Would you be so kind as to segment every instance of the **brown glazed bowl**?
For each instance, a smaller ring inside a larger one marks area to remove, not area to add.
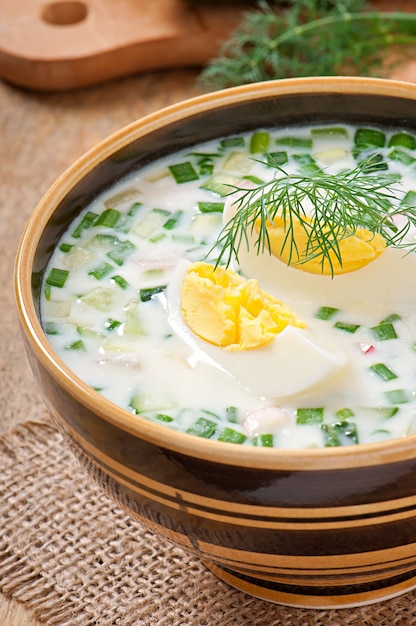
[[[216,575],[242,591],[270,601],[298,607],[324,608],[357,606],[393,597],[416,587],[416,436],[365,445],[325,449],[283,450],[241,446],[211,441],[174,431],[128,412],[102,397],[67,368],[48,343],[39,319],[39,294],[42,275],[55,244],[80,210],[104,189],[143,164],[196,143],[265,126],[294,125],[317,122],[347,122],[416,129],[416,85],[387,80],[337,77],[281,80],[244,86],[196,97],[150,115],[117,132],[82,157],[59,178],[36,207],[20,242],[15,273],[18,312],[30,362],[50,413],[82,465],[107,494],[144,525],[200,557]]]

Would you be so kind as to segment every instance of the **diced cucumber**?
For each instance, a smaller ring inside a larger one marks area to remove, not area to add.
[[[202,183],[199,188],[210,191],[223,197],[228,195],[235,191],[235,188],[238,187],[240,182],[241,182],[241,178],[235,176],[224,174],[216,174]]]
[[[243,152],[238,152],[234,151],[229,153],[225,159],[222,167],[223,171],[234,171],[242,174],[249,173],[252,168],[253,164],[253,160],[249,157],[247,153]]]
[[[83,248],[85,247],[72,246],[71,250],[68,251],[63,260],[63,264],[66,268],[70,269],[78,269],[82,267],[91,262],[95,255],[94,251]]]
[[[206,238],[207,233],[211,232],[213,229],[217,229],[222,223],[222,213],[206,213],[196,214],[191,223],[189,229],[190,233],[195,236],[198,240]]]
[[[110,288],[104,287],[97,287],[97,288],[85,294],[81,297],[81,300],[96,309],[103,311],[109,310],[112,306],[116,298],[114,290]]]
[[[132,300],[127,304],[124,325],[124,333],[126,334],[141,335],[145,334],[144,326],[140,318],[139,311],[139,304],[136,300]]]
[[[154,232],[158,229],[163,227],[163,225],[169,217],[170,213],[169,211],[155,208],[141,218],[133,228],[133,232],[137,235],[143,238],[147,238]]]
[[[130,201],[134,198],[140,195],[140,191],[135,188],[129,188],[113,195],[109,198],[104,201],[105,208],[113,208],[122,203]]]
[[[335,149],[330,149],[313,153],[313,157],[319,160],[328,165],[347,158],[349,154],[348,150],[341,148],[333,148]]]

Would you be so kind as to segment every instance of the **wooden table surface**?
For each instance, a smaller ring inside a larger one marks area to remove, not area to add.
[[[1,300],[0,348],[0,433],[25,420],[39,418],[45,410],[26,360],[15,311],[13,280],[13,269],[16,249],[24,225],[38,200],[60,173],[87,150],[114,131],[138,118],[177,101],[196,95],[196,70],[174,70],[146,74],[105,84],[98,87],[57,94],[37,93],[17,89],[0,81],[0,244],[2,284]],[[21,604],[0,593],[0,626],[36,626],[40,624]]]
[[[143,74],[76,91],[56,93],[38,93],[19,89],[0,81],[0,246],[2,275],[0,341],[0,433],[25,420],[39,418],[45,410],[27,363],[16,317],[13,284],[13,270],[16,248],[25,223],[38,200],[60,173],[87,150],[114,131],[138,118],[174,102],[198,95],[196,84],[197,70],[180,70],[176,69]],[[39,622],[19,603],[0,593],[0,626],[40,626]],[[410,80],[416,75],[415,66],[410,65],[404,70],[398,70],[396,77]]]

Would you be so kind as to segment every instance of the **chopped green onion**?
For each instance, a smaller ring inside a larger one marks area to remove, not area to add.
[[[388,166],[381,154],[372,154],[370,158],[365,159],[359,162],[362,167],[362,171],[365,173],[382,170],[387,170]]]
[[[323,137],[325,138],[329,136],[343,137],[348,138],[348,132],[346,128],[342,127],[322,127],[318,128],[311,128],[311,136],[314,138],[318,137]]]
[[[163,224],[163,228],[167,230],[172,230],[176,225],[180,219],[183,215],[183,211],[179,210],[172,214],[170,218]]]
[[[227,421],[231,422],[232,423],[237,423],[238,421],[238,411],[236,407],[234,406],[228,406],[226,409],[226,415]]]
[[[241,444],[245,442],[248,437],[244,434],[228,427],[225,427],[219,435],[218,437],[218,441],[232,443],[237,444]]]
[[[410,400],[408,396],[406,391],[402,389],[398,389],[396,390],[392,390],[385,392],[385,396],[391,404],[401,404],[410,402]]]
[[[114,275],[113,277],[112,275],[112,279],[121,289],[125,289],[128,287],[128,283],[122,276],[118,275]]]
[[[416,191],[410,190],[405,194],[400,204],[401,207],[415,207],[416,205]]]
[[[329,320],[340,310],[337,308],[325,306],[321,306],[315,314],[315,318],[323,320]]]
[[[399,132],[391,136],[388,143],[388,147],[395,147],[397,146],[406,148],[410,150],[416,149],[416,138],[412,135],[408,133],[404,132]]]
[[[349,408],[348,407],[341,409],[336,412],[336,416],[342,420],[344,420],[350,417],[354,416],[354,412]]]
[[[270,133],[266,131],[257,131],[251,136],[250,145],[250,152],[253,153],[263,152],[268,148],[270,140]]]
[[[382,363],[378,363],[373,365],[372,365],[368,368],[372,371],[385,381],[393,380],[393,379],[397,378],[397,375],[384,364]]]
[[[224,207],[224,203],[222,202],[198,202],[198,208],[201,213],[223,212]]]
[[[388,155],[389,159],[399,162],[405,165],[411,165],[416,162],[416,158],[413,157],[409,154],[403,150],[397,149],[393,149]]]
[[[84,352],[85,348],[86,350],[84,342],[82,340],[78,340],[66,346],[65,347],[66,350],[83,350]]]
[[[143,203],[141,202],[134,202],[129,209],[127,213],[128,216],[132,217],[136,216],[139,211],[143,206]]]
[[[380,322],[380,324],[391,323],[398,321],[402,319],[400,315],[395,313],[392,314],[385,318]]]
[[[273,167],[285,165],[288,161],[288,155],[286,151],[273,151],[275,152],[266,153],[266,164],[271,167]]]
[[[92,270],[87,273],[92,276],[97,280],[101,280],[106,276],[112,271],[114,270],[114,267],[110,264],[106,262],[103,262],[100,264]]]
[[[385,134],[381,131],[376,129],[370,128],[360,128],[356,130],[354,138],[354,142],[357,147],[364,149],[374,147],[384,147],[386,140]]]
[[[258,176],[250,175],[246,175],[242,177],[244,178],[242,179],[252,182],[257,185],[260,185],[264,183],[264,180],[257,177]]]
[[[254,446],[269,447],[273,447],[274,445],[274,438],[272,434],[262,434],[254,437],[252,441]]]
[[[46,334],[53,335],[58,335],[62,334],[62,330],[61,325],[55,322],[46,322],[44,325],[44,329]]]
[[[188,160],[187,162],[179,163],[168,167],[175,180],[179,184],[185,183],[191,181],[198,180],[199,177],[192,164]]]
[[[73,245],[68,243],[64,243],[66,242],[60,244],[59,248],[62,252],[66,253],[70,252],[73,247]]]
[[[302,174],[307,175],[314,175],[322,171],[317,164],[314,158],[307,154],[294,154],[292,157],[297,163]]]
[[[140,289],[140,300],[143,302],[147,302],[151,300],[154,296],[162,292],[166,289],[166,285],[155,286],[157,287],[148,288],[144,288]]]
[[[276,139],[276,144],[281,145],[289,146],[295,148],[300,148],[311,149],[313,144],[312,139],[308,138],[295,137],[291,136],[287,136]]]
[[[388,419],[396,415],[399,410],[399,407],[387,407],[381,406],[383,407],[376,407],[374,410],[384,419]]]
[[[226,138],[221,140],[220,142],[220,146],[225,149],[231,148],[234,147],[244,147],[245,145],[245,141],[243,137],[229,137],[231,138]]]
[[[324,409],[320,407],[321,408],[298,408],[296,415],[296,424],[314,424],[323,423]]]
[[[47,284],[45,284],[44,291],[44,295],[46,300],[49,302],[51,298],[51,286]]]
[[[334,324],[334,327],[338,329],[352,334],[356,332],[360,326],[359,324],[355,324],[339,321]]]
[[[189,427],[186,431],[189,434],[195,435],[200,437],[209,438],[213,436],[216,431],[217,427],[217,423],[202,417],[199,417],[194,424]]]
[[[207,160],[203,162],[202,161],[200,165],[199,166],[198,172],[199,176],[203,176],[212,175],[214,170],[214,165],[212,161],[208,160]]]
[[[84,230],[90,228],[98,217],[98,214],[89,211],[83,216],[81,221],[72,233],[72,238],[80,238]]]
[[[94,226],[103,226],[111,228],[116,225],[120,217],[121,213],[117,210],[112,208],[108,208],[98,217],[94,223]]]
[[[111,331],[117,328],[121,325],[121,322],[120,321],[110,318],[106,320],[105,324],[105,328],[110,331]]]
[[[383,341],[397,338],[397,335],[393,325],[389,322],[383,323],[373,327],[369,329],[376,340]]]
[[[320,427],[324,436],[325,447],[334,447],[346,445],[358,444],[358,437],[356,425],[347,421],[341,421],[330,424],[321,424]]]
[[[169,415],[161,413],[157,413],[156,418],[157,420],[162,422],[167,423],[174,421],[174,418]]]
[[[70,272],[67,270],[56,268],[52,268],[46,280],[46,284],[56,287],[61,288],[64,286]]]

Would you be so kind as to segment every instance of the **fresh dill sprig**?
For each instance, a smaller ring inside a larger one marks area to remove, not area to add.
[[[213,249],[219,252],[215,263],[229,266],[234,259],[238,262],[240,248],[244,244],[248,250],[253,244],[257,254],[270,251],[269,229],[278,217],[282,222],[285,235],[280,252],[288,251],[288,264],[300,264],[316,258],[323,268],[327,263],[333,277],[334,273],[334,256],[342,267],[340,242],[362,228],[383,237],[387,246],[404,247],[411,251],[416,249],[416,243],[406,242],[404,238],[411,227],[416,227],[416,206],[396,203],[401,191],[397,188],[398,178],[394,175],[377,171],[376,157],[372,155],[353,168],[333,174],[318,170],[307,175],[287,173],[282,167],[274,163],[272,155],[267,155],[268,163],[276,167],[276,175],[273,179],[250,188],[232,186],[231,197],[235,194],[235,213],[224,226]],[[296,239],[299,226],[306,236],[306,248],[300,250]]]
[[[223,45],[217,58],[212,59],[201,73],[198,80],[201,88],[218,89],[241,84],[285,78],[306,76],[355,75],[379,76],[388,75],[391,69],[387,55],[389,48],[399,46],[402,51],[416,44],[416,14],[403,12],[382,12],[367,8],[365,0],[297,0],[284,7],[260,0],[257,9],[245,13],[240,24]]]

